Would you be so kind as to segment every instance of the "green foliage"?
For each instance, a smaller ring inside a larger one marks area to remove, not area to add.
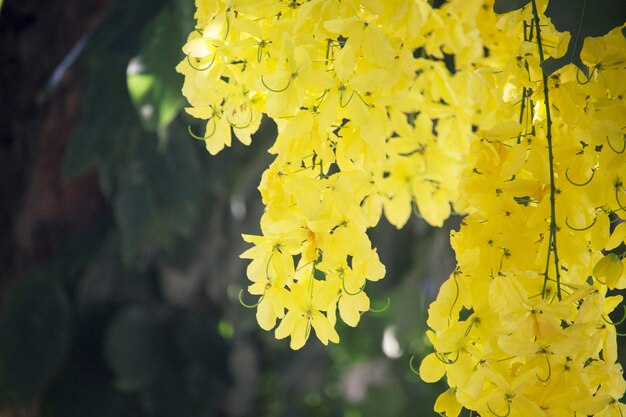
[[[63,164],[64,178],[74,178],[93,168],[97,169],[103,191],[111,198],[115,215],[122,237],[124,259],[129,264],[139,253],[141,248],[168,248],[176,237],[189,236],[193,225],[198,219],[199,200],[201,196],[201,167],[196,145],[181,128],[180,123],[172,123],[182,107],[183,100],[180,94],[181,79],[173,70],[181,56],[180,45],[191,23],[192,5],[180,0],[152,2],[146,0],[127,3],[117,2],[108,17],[91,37],[85,54],[87,69],[81,95],[84,117],[71,140]],[[138,35],[137,27],[144,27],[142,36]],[[122,93],[128,89],[130,96]],[[177,139],[169,141],[170,135]]]
[[[80,103],[83,117],[72,135],[63,161],[62,176],[71,180],[95,169],[111,211],[106,218],[69,242],[59,254],[37,270],[37,277],[22,277],[7,298],[0,321],[0,408],[17,404],[41,408],[41,417],[115,416],[132,415],[185,417],[214,415],[222,406],[230,378],[227,358],[228,348],[212,319],[205,313],[176,311],[155,291],[154,270],[165,264],[165,259],[192,259],[181,241],[197,239],[202,219],[200,215],[215,198],[214,181],[224,182],[228,174],[217,162],[206,159],[204,147],[189,137],[179,116],[183,101],[180,92],[182,80],[173,69],[182,56],[180,48],[193,22],[193,3],[181,0],[114,1],[107,16],[91,31],[79,65],[81,69]],[[126,75],[131,62],[142,62],[142,71]],[[145,117],[144,106],[153,107],[152,118]],[[205,180],[217,171],[224,173],[215,180]]]
[[[127,140],[126,136],[136,121],[132,104],[122,92],[126,91],[126,69],[129,61],[141,46],[137,29],[147,25],[163,5],[165,0],[152,1],[141,1],[126,2],[118,1],[114,2],[106,18],[90,35],[81,62],[84,74],[81,81],[81,107],[83,115],[82,119],[69,143],[63,163],[62,172],[63,176],[68,179],[74,178],[96,167],[100,171],[115,163],[117,147],[122,149]]]
[[[544,70],[548,75],[572,62],[586,74],[588,74],[588,67],[580,60],[580,53],[583,47],[585,38],[603,36],[616,27],[623,25],[626,21],[626,8],[623,0],[550,0],[545,13],[551,20],[556,29],[561,32],[570,32],[571,36],[567,51],[563,57],[557,58],[548,58],[542,65]]]
[[[62,172],[63,177],[67,179],[73,179],[96,167],[102,169],[115,158],[115,148],[113,144],[126,140],[126,134],[133,122],[133,109],[126,100],[121,100],[119,95],[126,87],[124,75],[118,70],[127,64],[127,57],[112,50],[105,57],[89,60],[90,67],[82,83],[81,97],[83,116],[70,141],[63,161]]]
[[[199,157],[191,140],[179,140],[186,137],[180,126],[176,125],[168,129],[175,134],[176,140],[168,141],[159,150],[156,138],[141,132],[129,143],[125,159],[119,161],[112,181],[116,183],[116,189],[113,198],[114,213],[121,230],[125,261],[131,262],[146,245],[164,248],[170,247],[174,238],[178,236],[189,236],[198,219],[199,209],[198,199],[202,194],[202,175]]]
[[[33,276],[22,279],[15,287],[4,305],[0,322],[0,391],[12,402],[20,404],[28,404],[33,402],[45,386],[49,383],[64,359],[69,346],[71,327],[71,317],[69,300],[58,282],[40,277]]]
[[[93,307],[88,311],[84,311],[74,316],[72,343],[71,349],[67,356],[72,360],[67,360],[43,397],[41,417],[82,417],[86,416],[95,417],[122,417],[132,403],[132,397],[116,390],[113,385],[110,376],[110,371],[102,357],[103,343],[103,330],[109,320],[109,316],[105,310],[97,311]]]
[[[217,333],[216,328],[201,315],[189,314],[180,317],[170,329],[158,320],[159,314],[144,307],[130,307],[116,315],[106,333],[104,348],[105,356],[115,376],[115,385],[119,390],[131,393],[137,393],[144,408],[150,415],[167,417],[209,415],[224,394],[229,377],[223,358],[227,351],[225,342]]]
[[[186,314],[177,324],[174,333],[176,347],[181,357],[181,369],[187,389],[187,398],[197,411],[193,415],[209,415],[226,393],[227,384],[231,382],[230,372],[226,363],[223,358],[227,357],[229,347],[225,340],[220,336],[215,325],[205,315],[197,314]]]
[[[122,390],[130,392],[142,390],[156,382],[163,367],[167,365],[165,361],[167,354],[163,349],[166,339],[160,331],[156,318],[148,312],[137,308],[133,308],[120,312],[114,319],[108,330],[104,347],[104,353],[115,375],[115,385]]]
[[[190,30],[190,24],[188,2],[178,0],[163,8],[159,14],[144,30],[142,45],[138,55],[130,60],[127,71],[127,80],[130,96],[146,130],[153,131],[166,128],[178,114],[184,103],[184,99],[180,92],[181,78],[175,71],[175,66],[183,57],[180,47]]]

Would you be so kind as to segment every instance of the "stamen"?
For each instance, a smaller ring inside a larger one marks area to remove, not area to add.
[[[245,303],[242,297],[243,291],[245,290],[241,289],[238,296],[239,302],[243,307],[250,309],[256,308],[261,302],[263,298],[263,296],[260,297],[258,301],[254,304],[249,304]]]
[[[211,117],[212,124],[212,128],[213,126],[211,133],[207,134],[207,136],[199,136],[194,133],[191,129],[191,126],[188,126],[188,132],[194,139],[199,140],[205,141],[209,139],[214,135],[216,130],[216,126],[215,117]]]
[[[206,67],[202,68],[196,67],[192,62],[190,55],[187,55],[187,59],[188,63],[194,70],[199,71],[205,71],[211,68],[214,63],[216,59],[217,54],[214,51],[211,62]]]
[[[566,170],[565,174],[566,178],[572,185],[582,187],[580,186],[584,186],[590,183],[594,177],[596,170],[597,169],[592,169],[592,174],[590,178],[586,181],[582,183],[578,183],[572,180],[569,175],[569,168],[570,170],[569,166]]]
[[[261,83],[269,90],[276,93],[283,92],[288,89],[291,83],[291,77],[289,78],[287,83],[286,86],[280,89],[275,89],[271,87],[268,86],[264,80],[264,76],[262,74],[261,77]]]

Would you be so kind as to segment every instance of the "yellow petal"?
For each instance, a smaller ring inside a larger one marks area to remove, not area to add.
[[[605,246],[605,249],[608,250],[614,249],[626,240],[626,223],[620,223],[615,229],[611,235]]]
[[[276,316],[274,307],[272,302],[270,302],[267,298],[263,298],[259,304],[257,308],[256,317],[259,324],[262,329],[270,331],[275,325],[276,321]]]
[[[290,335],[293,331],[295,325],[298,318],[297,314],[290,311],[284,317],[275,331],[275,337],[278,339],[283,339]]]
[[[319,340],[324,344],[327,345],[329,341],[336,343],[340,342],[339,341],[339,336],[334,328],[326,316],[319,312],[312,316],[311,323]]]
[[[399,229],[405,225],[411,214],[411,199],[408,192],[400,192],[394,195],[393,198],[384,200],[384,211],[387,218],[392,225]]]
[[[623,272],[623,265],[621,259],[616,254],[610,253],[605,256],[594,266],[593,271],[594,276],[602,282],[606,284],[610,289],[614,289]]]
[[[446,371],[446,367],[444,363],[437,357],[435,353],[431,353],[424,358],[420,365],[419,372],[420,376],[425,382],[432,383],[439,381],[444,375]]]
[[[339,299],[338,308],[339,306],[340,315],[343,321],[350,326],[355,327],[358,323],[360,319],[360,311],[367,311],[369,308],[369,298],[362,292],[354,296],[344,295]]]
[[[457,401],[456,396],[456,388],[451,388],[439,395],[435,403],[433,410],[447,417],[456,417],[459,415],[462,408],[461,404]]]
[[[310,324],[308,320],[304,317],[299,317],[296,321],[291,337],[290,346],[292,350],[297,350],[304,346],[309,335],[310,331]]]
[[[191,40],[184,45],[183,50],[185,54],[195,58],[201,58],[205,57],[210,54],[213,48],[211,46],[209,40],[202,37],[198,37],[198,38]]]

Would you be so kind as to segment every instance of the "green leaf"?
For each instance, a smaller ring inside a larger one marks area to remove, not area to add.
[[[193,407],[187,394],[186,387],[179,372],[172,367],[150,386],[149,389],[144,390],[140,393],[139,399],[146,415],[156,417],[193,417],[199,415],[216,415],[214,414],[201,414],[193,412]],[[173,361],[176,359],[170,356],[168,360]],[[212,394],[208,391],[207,395]]]
[[[126,86],[125,67],[127,60],[126,55],[119,53],[104,53],[100,56],[89,59],[89,72],[81,82],[81,94],[80,99],[83,116],[81,121],[71,138],[64,156],[62,168],[62,176],[66,179],[74,178],[95,167],[98,162],[109,159],[115,150],[113,145],[116,140],[124,136],[135,118],[132,105],[124,93]]]
[[[623,0],[550,0],[546,9],[545,14],[559,32],[570,32],[571,36],[567,51],[563,57],[546,59],[542,64],[544,72],[548,75],[568,64],[573,63],[587,75],[590,69],[581,61],[580,54],[586,37],[594,37],[603,36],[616,27],[621,26],[626,20],[626,8]]]
[[[130,60],[127,70],[127,86],[133,103],[145,129],[153,131],[168,125],[176,117],[183,105],[184,99],[181,92],[182,82],[182,77],[175,72],[175,67],[184,56],[181,51],[181,46],[184,42],[184,38],[189,31],[189,23],[181,15],[183,2],[177,1],[164,8],[144,31],[142,46],[139,54]]]
[[[146,236],[154,209],[154,197],[142,161],[132,161],[128,166],[120,169],[119,187],[114,199],[113,207],[116,220],[121,232],[123,249],[123,257],[126,262],[133,260],[138,253]]]
[[[225,389],[217,390],[217,385],[203,387],[201,395],[204,402],[198,404],[188,395],[193,391],[195,378],[222,378],[222,374],[214,371],[227,368],[226,355],[214,356],[215,347],[211,345],[186,346],[186,350],[193,349],[205,357],[221,362],[216,368],[209,369],[202,367],[202,360],[185,366],[187,358],[182,356],[177,348],[177,341],[157,318],[159,312],[141,307],[133,307],[125,310],[116,317],[107,332],[105,344],[105,355],[114,372],[118,388],[127,392],[136,394],[139,401],[146,415],[158,417],[191,417],[197,415],[214,415],[214,410],[204,408],[208,412],[194,412],[194,408],[204,404],[208,398],[220,403],[223,399]],[[203,341],[208,337],[199,333],[189,337],[184,341],[194,345],[194,336]],[[202,326],[190,328],[191,331],[208,331],[208,336],[211,342],[211,327]]]
[[[102,347],[104,330],[109,318],[109,313],[106,308],[100,309],[91,305],[79,307],[80,312],[75,319],[71,350],[69,353],[71,360],[67,362],[62,372],[56,377],[54,382],[41,401],[39,417],[116,417],[128,415],[127,410],[132,404],[128,395],[116,391],[113,386],[111,373],[103,358]]]
[[[188,236],[193,232],[193,227],[199,215],[199,209],[203,199],[202,188],[202,174],[200,166],[200,159],[203,155],[204,150],[198,148],[196,142],[189,139],[179,123],[174,123],[169,129],[172,139],[162,148],[157,149],[157,156],[151,160],[149,168],[154,185],[155,195],[158,205],[160,219],[155,227],[164,226],[174,234]]]
[[[31,404],[39,397],[59,368],[67,351],[70,337],[71,317],[69,302],[65,293],[59,284],[54,279],[35,277],[27,277],[19,281],[8,296],[0,323],[0,389],[14,402],[20,404]]]
[[[495,13],[501,14],[506,13],[520,9],[527,5],[531,0],[496,0],[493,7]]]
[[[125,137],[133,124],[138,122],[133,105],[127,93],[127,70],[128,62],[140,47],[140,32],[137,28],[143,28],[152,21],[165,4],[167,0],[139,0],[131,2],[116,1],[112,4],[106,17],[90,36],[81,59],[84,68],[80,91],[80,100],[83,117],[70,140],[63,160],[62,173],[63,178],[68,179],[74,178],[97,166],[101,174],[110,161],[116,162],[116,142],[126,142]],[[108,178],[100,178],[104,182]]]
[[[106,333],[105,338],[104,353],[107,361],[114,373],[117,387],[122,391],[134,392],[146,389],[158,379],[163,367],[168,361],[167,355],[163,348],[166,342],[165,338],[154,315],[145,309],[138,307],[133,307],[121,312],[113,321]]]
[[[178,321],[174,335],[178,350],[184,360],[183,374],[186,380],[188,394],[197,411],[195,415],[213,415],[215,406],[220,403],[226,394],[227,386],[231,379],[228,363],[229,346],[219,334],[216,327],[210,320],[207,315],[187,313]]]
[[[128,148],[127,160],[117,168],[117,191],[114,195],[113,202],[115,217],[121,231],[124,260],[128,263],[133,260],[140,250],[154,248],[166,249],[172,245],[174,238],[181,236],[191,236],[200,214],[199,210],[204,197],[202,185],[202,174],[199,161],[201,149],[197,149],[194,141],[188,139],[178,123],[174,123],[167,129],[171,133],[172,139],[159,148],[156,136],[147,134],[139,136]]]

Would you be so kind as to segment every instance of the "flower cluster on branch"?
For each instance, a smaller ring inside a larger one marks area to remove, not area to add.
[[[616,329],[608,315],[622,302],[622,296],[609,296],[608,290],[626,287],[621,254],[612,251],[624,242],[624,224],[611,228],[611,223],[621,223],[624,168],[624,83],[619,81],[625,75],[626,41],[619,30],[586,42],[581,57],[592,70],[588,77],[572,64],[549,76],[540,67],[546,56],[560,54],[568,36],[556,32],[540,11],[545,2],[533,2],[526,8],[500,17],[497,26],[517,39],[497,40],[489,28],[482,34],[486,49],[498,57],[476,71],[474,124],[477,128],[470,145],[471,158],[463,173],[456,207],[468,213],[459,231],[452,234],[451,241],[457,257],[457,267],[429,309],[428,336],[436,350],[422,361],[419,373],[425,381],[434,382],[446,375],[450,389],[439,397],[434,410],[456,417],[463,406],[485,416],[569,416],[576,415],[621,416],[626,408],[618,402],[626,387],[617,358]],[[504,50],[499,47],[505,42],[515,48]]]
[[[465,16],[457,16],[451,34],[446,10],[433,10],[426,1],[317,1],[299,2],[291,1],[197,1],[197,27],[183,48],[187,58],[177,68],[185,77],[183,92],[191,104],[187,113],[206,121],[206,132],[193,136],[204,141],[211,155],[232,144],[231,132],[244,144],[250,143],[251,135],[258,129],[263,113],[276,121],[279,134],[269,152],[277,156],[262,177],[259,188],[266,208],[261,221],[262,236],[243,236],[255,246],[241,256],[252,260],[248,268],[249,292],[259,297],[256,306],[259,325],[267,331],[276,327],[277,338],[291,336],[291,348],[302,347],[312,328],[323,343],[340,340],[333,327],[338,316],[350,326],[356,326],[362,313],[371,309],[365,283],[383,278],[385,270],[365,231],[378,223],[383,211],[391,223],[401,228],[415,210],[432,225],[441,225],[451,212],[450,202],[458,197],[460,173],[468,156],[472,100],[465,92],[474,61],[483,55],[477,31],[468,24],[474,19],[495,19],[481,7],[458,8]],[[453,74],[444,61],[444,53],[458,53]]]
[[[232,143],[232,135],[248,145],[264,114],[275,120],[279,133],[270,151],[276,158],[262,176],[259,188],[265,205],[260,236],[243,235],[254,246],[240,256],[250,260],[247,272],[260,326],[300,349],[312,331],[323,344],[340,341],[335,326],[338,317],[352,327],[370,307],[365,284],[384,278],[385,270],[366,233],[384,214],[393,225],[403,227],[413,211],[437,227],[453,212],[466,214],[459,231],[451,234],[458,265],[429,309],[428,336],[435,350],[420,365],[420,376],[430,383],[446,376],[450,389],[439,397],[434,410],[455,417],[463,407],[486,416],[621,416],[626,409],[619,401],[626,387],[617,358],[615,322],[608,317],[623,301],[608,290],[626,287],[623,264],[625,189],[626,40],[618,28],[601,38],[587,38],[580,58],[591,69],[587,75],[571,64],[550,75],[541,66],[547,57],[564,54],[570,34],[557,32],[543,13],[547,2],[537,0],[516,11],[496,16],[490,0],[451,0],[434,9],[426,0],[323,0],[295,1],[197,0],[196,25],[183,49],[187,58],[176,67],[185,77],[183,92],[189,102],[188,114],[206,121],[205,134],[192,133],[213,155]]]

